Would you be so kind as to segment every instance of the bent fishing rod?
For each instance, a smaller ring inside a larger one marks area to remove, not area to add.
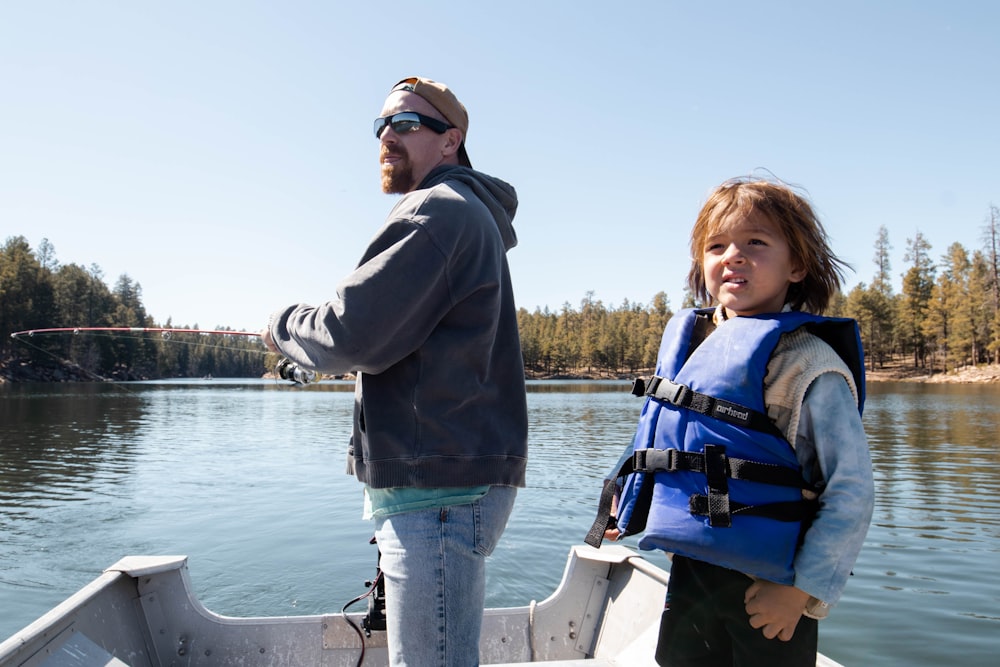
[[[257,332],[222,330],[211,330],[188,328],[151,327],[58,327],[31,329],[11,333],[11,339],[20,340],[22,336],[31,337],[36,335],[59,334],[103,333],[114,334],[159,333],[164,340],[169,340],[173,334],[190,334],[210,336],[219,335],[243,336],[260,338],[261,334]],[[304,385],[320,381],[320,374],[314,371],[303,368],[286,358],[282,358],[275,367],[275,375],[284,380],[290,381],[297,385]]]
[[[213,335],[234,335],[256,337],[260,337],[260,333],[256,332],[221,330],[210,330],[186,328],[139,327],[57,327],[32,329],[12,333],[10,337],[15,338],[23,335],[32,336],[39,334],[72,333],[74,334],[85,333],[162,333],[166,339],[172,334],[179,333]]]

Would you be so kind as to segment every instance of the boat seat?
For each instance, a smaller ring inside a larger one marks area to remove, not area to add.
[[[29,662],[29,664],[41,667],[129,667],[128,664],[113,656],[82,633],[74,633],[57,648],[53,650],[39,663]]]

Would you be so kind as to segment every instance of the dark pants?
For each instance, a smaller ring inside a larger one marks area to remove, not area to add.
[[[744,603],[744,592],[753,583],[750,578],[738,572],[680,556],[674,556],[655,658],[658,664],[665,667],[815,667],[817,651],[817,620],[801,617],[790,642],[765,638],[761,630],[751,627]]]

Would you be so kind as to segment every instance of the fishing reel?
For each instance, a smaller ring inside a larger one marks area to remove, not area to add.
[[[290,381],[297,385],[306,385],[320,381],[320,376],[317,372],[303,368],[284,357],[278,363],[275,369],[275,375],[284,380]]]
[[[373,632],[384,632],[387,628],[387,621],[385,613],[385,584],[383,572],[380,567],[381,552],[380,549],[377,553],[377,568],[375,580],[365,581],[365,585],[368,590],[345,604],[341,611],[344,619],[356,632],[361,643],[361,655],[356,665],[363,664],[365,651],[366,639],[371,637]],[[368,597],[368,607],[367,614],[362,618],[360,627],[347,614],[348,607]],[[376,539],[373,535],[368,544],[376,545]]]
[[[365,582],[365,586],[369,587],[368,600],[368,610],[361,623],[367,636],[371,636],[371,631],[385,631],[387,627],[387,621],[385,611],[385,584],[383,572],[380,567],[381,552],[379,549],[377,557],[377,570],[375,580]],[[373,535],[369,543],[376,544],[376,539]]]

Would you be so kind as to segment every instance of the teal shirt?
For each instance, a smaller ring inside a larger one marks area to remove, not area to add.
[[[469,504],[484,496],[490,490],[490,485],[467,487],[422,488],[408,487],[374,488],[366,485],[365,490],[364,519],[378,518],[411,511],[458,505]]]

